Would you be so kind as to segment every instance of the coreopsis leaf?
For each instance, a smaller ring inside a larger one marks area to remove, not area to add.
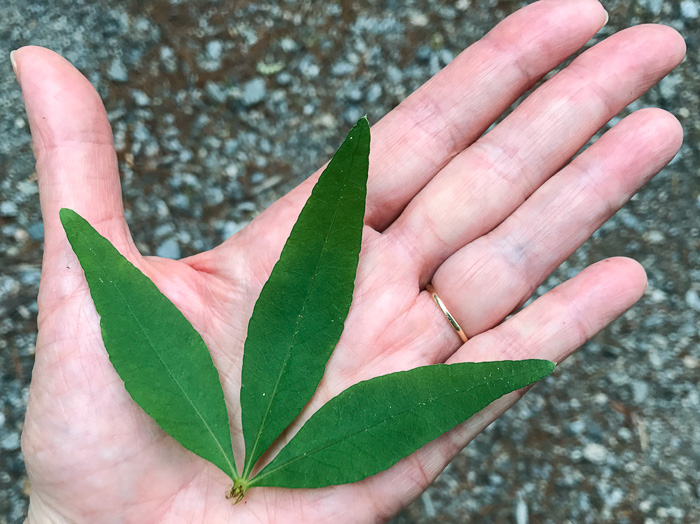
[[[199,334],[176,307],[161,293],[152,281],[122,256],[110,242],[95,231],[89,223],[72,210],[61,208],[60,217],[69,241],[81,264],[100,320],[102,337],[111,361],[134,401],[157,422],[160,427],[186,448],[216,465],[233,479],[238,478],[233,455],[228,416],[219,376],[206,346]]]
[[[315,391],[324,373],[326,364],[340,336],[351,303],[361,243],[365,205],[370,135],[367,119],[363,118],[352,129],[317,182],[295,225],[267,282],[263,287],[250,319],[244,351],[241,392],[242,426],[246,449],[245,466],[243,476],[247,477],[256,461],[291,422],[296,418]]]
[[[269,464],[251,480],[250,486],[270,486],[294,488],[315,488],[358,481],[384,470],[470,417],[503,395],[526,386],[548,375],[555,367],[554,363],[544,360],[525,360],[428,366],[382,376],[356,384],[332,399],[318,410]]]

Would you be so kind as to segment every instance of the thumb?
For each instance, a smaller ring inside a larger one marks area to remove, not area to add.
[[[87,219],[100,233],[108,238],[124,255],[133,260],[138,254],[129,233],[124,217],[117,160],[111,129],[100,97],[86,78],[63,57],[47,49],[31,46],[12,52],[11,59],[22,91],[32,135],[45,235],[45,247],[41,281],[52,280],[50,287],[60,295],[71,293],[73,285],[55,287],[55,278],[60,276],[67,266],[75,266],[75,257],[66,238],[59,217],[59,210],[64,207],[73,209]],[[72,282],[76,279],[58,279],[63,282]]]

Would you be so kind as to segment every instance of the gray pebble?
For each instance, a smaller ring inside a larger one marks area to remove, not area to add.
[[[292,76],[287,72],[281,72],[276,76],[276,80],[279,85],[282,86],[286,86],[292,83]]]
[[[213,60],[217,60],[221,59],[223,48],[221,41],[217,40],[212,40],[206,44],[206,51],[209,57]]]
[[[217,103],[224,103],[227,98],[227,93],[218,83],[209,81],[205,84],[205,90],[207,94],[211,100]]]
[[[28,226],[27,230],[31,238],[37,241],[42,241],[44,237],[44,227],[43,222],[35,222]]]
[[[515,511],[516,524],[529,524],[528,509],[527,505],[522,498],[518,498]]]
[[[343,76],[353,72],[355,70],[355,66],[345,61],[341,61],[333,64],[331,68],[331,73],[335,76]]]
[[[250,107],[258,104],[265,99],[266,91],[265,79],[257,77],[245,83],[242,102],[245,107]]]
[[[20,437],[18,432],[13,431],[5,434],[5,435],[0,442],[0,448],[8,451],[18,449],[20,446]]]
[[[602,464],[606,461],[607,455],[607,449],[603,446],[599,444],[593,443],[589,443],[584,446],[583,452],[583,456],[589,461],[595,464]]]
[[[297,51],[298,47],[297,43],[292,39],[288,37],[285,37],[280,40],[280,45],[283,51],[288,52]]]
[[[355,106],[351,106],[344,112],[343,116],[344,120],[349,124],[353,125],[362,117],[364,113],[359,107]]]
[[[162,46],[160,50],[160,58],[163,69],[167,72],[171,74],[175,73],[177,70],[177,60],[173,49],[168,46]]]
[[[700,311],[700,297],[695,289],[690,288],[685,295],[685,301],[688,306],[697,311]]]
[[[320,67],[314,63],[312,56],[305,56],[299,64],[299,71],[305,76],[309,78],[314,78],[318,76],[320,72]]]
[[[18,208],[17,204],[11,201],[3,201],[0,205],[0,215],[7,217],[15,217],[18,213]]]
[[[150,104],[150,99],[148,95],[140,90],[136,89],[132,91],[132,97],[136,103],[138,105],[142,107],[146,106]]]
[[[632,394],[634,403],[638,405],[644,402],[648,395],[648,385],[644,382],[637,380],[631,383],[632,389]]]
[[[122,59],[114,58],[107,72],[107,77],[114,81],[122,83],[127,82],[128,78],[128,72],[124,64],[121,60]]]
[[[656,15],[660,14],[663,4],[663,0],[638,0],[640,5],[644,7],[652,13]]]
[[[680,4],[681,15],[686,18],[692,19],[696,19],[700,14],[700,10],[697,3],[692,0],[683,0]]]
[[[375,83],[368,90],[366,95],[366,99],[369,103],[373,103],[377,101],[381,96],[383,92],[382,88],[380,84]]]
[[[180,247],[177,241],[171,238],[160,244],[156,250],[156,255],[163,258],[175,259],[176,260],[181,258],[181,254]]]
[[[353,102],[357,102],[361,101],[363,97],[361,89],[358,87],[353,87],[348,90],[346,97],[347,99]]]
[[[19,283],[13,278],[9,276],[5,275],[0,275],[0,299],[4,299],[16,294],[19,291],[20,287]]]

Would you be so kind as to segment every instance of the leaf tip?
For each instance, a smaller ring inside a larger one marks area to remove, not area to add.
[[[557,365],[555,362],[547,360],[543,360],[541,361],[543,369],[543,370],[546,374],[545,377],[553,372]]]
[[[61,208],[59,211],[59,216],[61,220],[62,224],[63,223],[67,220],[75,216],[77,213],[71,209],[67,208]]]

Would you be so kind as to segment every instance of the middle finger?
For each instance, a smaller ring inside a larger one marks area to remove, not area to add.
[[[662,78],[682,60],[685,50],[684,42],[675,30],[661,25],[644,25],[622,31],[585,52],[563,71],[539,88],[499,125],[454,159],[417,195],[398,219],[385,232],[385,236],[413,260],[421,287],[427,282],[441,263],[466,244],[491,230],[506,218],[547,179],[560,168],[611,118]]]

